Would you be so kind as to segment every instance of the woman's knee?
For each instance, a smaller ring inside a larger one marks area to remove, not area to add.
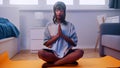
[[[77,48],[76,53],[78,57],[79,58],[83,57],[84,53],[84,51],[80,49],[78,49]]]
[[[39,58],[45,57],[44,56],[44,51],[43,50],[39,50],[38,53]]]
[[[39,50],[38,53],[38,57],[43,60],[45,61],[49,61],[50,60],[47,55],[45,51],[43,50]]]
[[[56,56],[49,52],[47,52],[43,50],[39,50],[38,53],[39,58],[44,60],[45,61],[50,62],[54,62],[58,60],[58,58]]]

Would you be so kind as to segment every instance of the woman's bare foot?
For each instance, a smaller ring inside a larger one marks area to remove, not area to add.
[[[42,68],[52,67],[59,66],[63,66],[67,65],[74,66],[78,65],[78,62],[75,61],[75,62],[70,63],[62,65],[56,65],[53,63],[44,63],[42,66]]]
[[[71,63],[65,64],[68,65],[74,66],[78,65],[78,62],[76,61]]]
[[[42,66],[42,68],[53,67],[58,66],[53,63],[44,63]]]

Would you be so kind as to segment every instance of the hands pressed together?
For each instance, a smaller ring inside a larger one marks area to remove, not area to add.
[[[62,31],[60,23],[59,22],[58,29],[57,38],[61,37],[69,43],[74,46],[76,46],[72,40],[67,36],[62,33]]]
[[[54,37],[53,35],[51,39],[47,41],[48,42],[44,44],[48,47],[52,47],[50,45],[54,43],[57,39],[61,37],[62,38],[67,42],[74,46],[76,46],[72,40],[68,37],[62,33],[62,31],[60,23],[59,22],[58,28],[58,32]]]
[[[58,27],[58,31],[57,35],[58,37],[62,37],[63,36],[61,26],[59,23]]]

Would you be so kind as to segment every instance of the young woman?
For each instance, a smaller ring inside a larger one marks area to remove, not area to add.
[[[84,53],[83,50],[79,49],[72,49],[73,46],[74,48],[77,44],[78,39],[77,36],[74,25],[72,23],[68,22],[65,20],[66,12],[66,5],[62,2],[58,2],[56,3],[55,4],[53,8],[54,14],[53,18],[53,22],[49,23],[46,28],[44,35],[44,44],[47,48],[48,46],[48,49],[44,49],[39,51],[38,54],[39,58],[47,62],[48,63],[43,64],[43,67],[60,66],[58,65],[72,64],[77,65],[78,63],[76,61],[83,56]]]

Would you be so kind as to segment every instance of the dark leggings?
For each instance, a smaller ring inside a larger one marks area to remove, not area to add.
[[[73,52],[78,49],[70,49],[66,55],[64,57]],[[48,52],[50,52],[54,54],[53,50],[46,49],[42,49]]]

